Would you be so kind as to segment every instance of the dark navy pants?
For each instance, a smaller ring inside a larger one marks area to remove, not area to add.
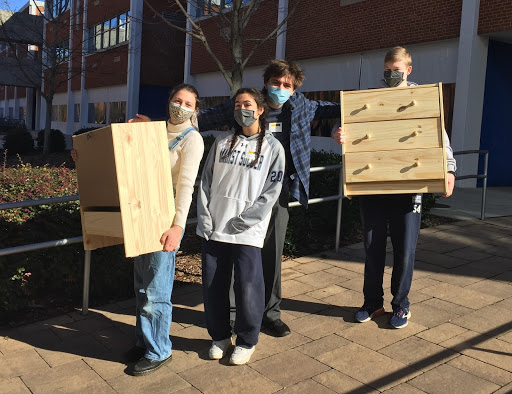
[[[391,284],[391,292],[393,296],[392,305],[393,310],[400,308],[409,308],[409,301],[408,296],[412,281],[416,248],[421,222],[421,194],[403,194],[399,195],[384,195],[360,196],[360,211],[363,224],[364,242],[366,255],[363,292],[366,304],[374,305],[378,307],[383,305],[383,276],[385,267],[388,226],[393,248],[393,268]]]
[[[209,333],[213,340],[218,341],[231,337],[229,289],[234,267],[234,288],[236,307],[236,314],[234,331],[237,336],[236,345],[241,346],[251,347],[257,344],[263,315],[265,298],[265,291],[262,268],[261,249],[251,246],[203,240],[202,249],[202,268],[203,294],[207,328]]]

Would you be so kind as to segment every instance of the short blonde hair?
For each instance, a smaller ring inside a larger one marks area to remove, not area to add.
[[[406,66],[408,67],[412,65],[412,58],[410,52],[405,48],[400,46],[396,46],[387,52],[384,59],[384,63],[400,61],[403,61]]]

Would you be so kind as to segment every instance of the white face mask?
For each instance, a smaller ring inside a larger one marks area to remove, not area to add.
[[[169,106],[169,110],[171,123],[176,124],[180,124],[190,119],[194,113],[194,110],[184,107],[183,107],[178,104],[171,102]]]

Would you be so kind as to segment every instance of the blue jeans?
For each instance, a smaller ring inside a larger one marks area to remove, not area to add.
[[[138,256],[134,258],[134,286],[136,297],[136,346],[146,349],[145,358],[162,361],[171,355],[172,345],[169,334],[172,318],[172,309],[171,296],[174,280],[176,251],[170,252],[164,252],[160,251]]]
[[[402,194],[398,195],[385,195],[361,196],[359,200],[362,220],[363,224],[364,244],[366,255],[363,290],[365,303],[374,306],[379,307],[383,305],[383,276],[385,267],[388,226],[393,248],[393,267],[391,283],[391,291],[393,298],[391,303],[394,311],[400,308],[409,308],[409,302],[408,295],[411,287],[414,267],[415,253],[421,222],[421,195]]]

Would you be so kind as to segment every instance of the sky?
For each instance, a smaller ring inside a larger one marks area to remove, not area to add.
[[[30,0],[0,0],[0,9],[15,11],[19,10],[22,7]]]

